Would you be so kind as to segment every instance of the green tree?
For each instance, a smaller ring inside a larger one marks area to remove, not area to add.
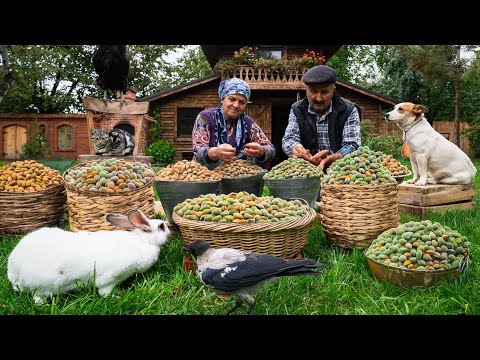
[[[339,79],[349,81],[357,85],[368,87],[375,82],[380,74],[379,71],[379,66],[381,65],[384,54],[388,47],[375,45],[343,45],[327,62],[326,64],[336,69]]]
[[[0,103],[5,95],[9,90],[15,79],[16,75],[12,70],[10,66],[9,58],[8,45],[0,45],[0,53],[2,61],[2,71],[0,79]]]
[[[177,84],[189,82],[210,75],[214,73],[200,47],[196,46],[187,50],[184,54],[178,61],[176,65],[172,69],[172,73],[173,71],[171,82]]]
[[[462,45],[400,45],[398,48],[399,53],[405,58],[411,67],[419,71],[424,75],[424,79],[430,87],[440,86],[444,86],[453,84],[454,90],[454,104],[455,108],[454,117],[455,124],[454,143],[459,146],[460,142],[460,129],[459,125],[460,117],[460,85],[462,76],[466,70],[466,60],[461,58],[461,51]]]
[[[85,96],[102,97],[104,92],[95,84],[96,74],[93,67],[92,58],[96,45],[10,45],[9,50],[10,71],[16,74],[16,80],[5,93],[0,106],[0,112],[25,113],[60,113],[83,112],[82,98]],[[205,58],[199,48],[188,51],[179,64],[168,62],[168,56],[179,49],[186,49],[187,45],[128,45],[127,49],[130,60],[129,81],[129,86],[136,91],[138,97],[161,91],[200,76],[209,68]],[[5,64],[0,79],[0,84],[5,83]],[[1,59],[5,61],[4,54]]]

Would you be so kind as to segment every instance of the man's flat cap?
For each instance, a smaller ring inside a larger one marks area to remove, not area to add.
[[[306,84],[324,84],[335,83],[337,79],[337,75],[336,70],[328,66],[324,65],[318,65],[313,67],[306,72],[303,77],[303,82]]]

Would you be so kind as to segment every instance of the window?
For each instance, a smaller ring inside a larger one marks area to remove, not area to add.
[[[283,55],[283,48],[259,48],[260,56],[261,58],[268,59],[281,59]]]
[[[59,150],[71,150],[73,149],[72,142],[72,128],[69,126],[65,125],[58,127],[58,143],[57,145]]]
[[[195,120],[199,112],[205,109],[203,108],[177,108],[177,138],[192,138],[192,132]]]

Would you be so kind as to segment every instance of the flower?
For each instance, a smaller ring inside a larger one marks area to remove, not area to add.
[[[306,67],[310,68],[314,66],[324,64],[325,62],[325,56],[321,56],[314,51],[312,50],[306,49],[305,52],[302,57],[302,62]]]
[[[258,51],[258,47],[253,48],[248,46],[245,46],[234,52],[234,54],[233,59],[235,63],[247,65],[254,65],[254,64],[260,57],[260,52]]]
[[[325,63],[325,56],[321,56],[314,51],[306,49],[304,55],[301,57],[294,57],[288,60],[285,55],[281,59],[275,58],[261,58],[261,54],[257,47],[245,46],[233,52],[233,57],[220,59],[214,67],[214,71],[224,75],[228,77],[235,73],[235,69],[241,66],[246,66],[256,68],[261,68],[273,73],[288,73],[294,71],[301,71],[305,68],[310,68],[316,65],[323,64]]]

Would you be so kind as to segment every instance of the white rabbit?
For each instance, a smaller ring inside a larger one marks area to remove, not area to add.
[[[42,228],[32,232],[23,237],[11,253],[8,259],[8,277],[15,291],[26,290],[33,292],[35,302],[38,306],[44,303],[42,298],[54,294],[63,293],[75,289],[80,285],[91,286],[95,282],[99,295],[104,296],[110,293],[116,285],[136,273],[142,272],[148,269],[157,261],[161,246],[169,239],[170,231],[165,222],[161,220],[150,220],[139,210],[131,210],[128,215],[108,214],[105,220],[122,229],[110,231],[68,231],[57,228]]]

